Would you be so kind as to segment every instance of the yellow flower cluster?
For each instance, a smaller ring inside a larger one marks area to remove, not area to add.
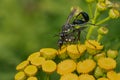
[[[50,80],[49,77],[52,74],[56,74],[59,76],[59,80],[120,80],[120,74],[119,72],[115,72],[115,70],[117,66],[116,58],[118,54],[118,51],[109,49],[110,50],[104,49],[104,45],[101,45],[100,41],[103,36],[108,33],[108,29],[106,27],[102,27],[99,25],[110,19],[115,19],[119,17],[120,17],[120,13],[119,13],[118,9],[116,9],[114,4],[111,1],[107,0],[85,0],[87,3],[92,4],[93,2],[97,2],[95,11],[94,16],[92,14],[92,12],[93,10],[90,11],[91,15],[90,17],[93,17],[95,18],[91,19],[92,24],[96,24],[89,27],[88,32],[86,39],[81,45],[79,42],[75,44],[68,44],[64,45],[59,49],[58,50],[53,48],[44,48],[40,49],[40,51],[33,53],[25,60],[19,64],[17,65],[16,70],[18,71],[15,76],[15,80],[38,80],[38,79],[42,80],[41,77],[44,77],[45,80]],[[106,11],[104,10],[108,10],[108,17],[104,19],[99,21],[99,19],[97,22],[97,18],[100,16],[101,12]],[[98,34],[97,39],[91,40],[91,34],[95,27],[99,28],[98,29]],[[77,13],[78,15],[78,12],[81,10],[78,10]],[[75,27],[78,29],[80,28]],[[91,5],[88,6],[91,7]]]
[[[116,8],[120,8],[116,6],[119,5],[119,4],[111,2],[110,0],[98,0],[97,7],[98,11],[104,11],[108,9],[109,8],[110,8],[109,13],[109,17],[113,19],[115,19],[119,17],[120,17],[120,13],[118,9]]]
[[[24,61],[17,65],[16,70],[20,71],[18,72],[17,72],[15,76],[15,80],[38,80],[38,77],[37,79],[36,75],[41,68],[44,72],[49,73],[51,73],[55,71],[56,69],[56,63],[52,60],[48,60],[54,58],[55,57],[54,54],[57,54],[57,50],[56,50],[52,48],[45,48],[43,49],[42,49],[38,52],[33,53],[29,56],[27,60]]]
[[[116,57],[118,53],[116,50],[111,50],[111,49],[106,52],[103,52],[103,46],[98,42],[94,40],[86,40],[85,44],[73,44],[65,46],[61,47],[63,48],[57,50],[52,48],[43,48],[38,52],[33,53],[24,61],[17,65],[16,70],[20,71],[15,75],[15,80],[38,80],[38,77],[35,76],[37,75],[39,70],[41,70],[46,73],[49,74],[53,74],[51,73],[55,72],[61,76],[60,79],[61,80],[95,80],[96,78],[99,80],[109,80],[109,78],[112,79],[116,77],[116,80],[117,80],[120,75],[120,74],[115,72],[114,69],[116,68],[116,64],[117,64],[114,58],[116,58]],[[58,59],[59,57],[60,61],[59,62],[55,62],[56,58]],[[87,57],[83,58],[85,54],[90,55]],[[114,71],[115,76],[111,76],[109,75],[113,75],[113,71],[112,73],[111,70]],[[105,78],[102,77],[106,74],[108,76]],[[91,58],[89,57],[92,56]],[[81,59],[82,58],[84,59]]]
[[[62,59],[66,59],[64,58],[70,57],[72,59],[78,59],[86,50],[86,46],[83,44],[73,44],[65,46],[64,46],[60,49],[58,51],[58,56]]]

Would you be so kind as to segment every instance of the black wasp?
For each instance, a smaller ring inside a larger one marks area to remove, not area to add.
[[[76,11],[76,9],[73,9],[68,17],[66,22],[62,27],[62,29],[60,33],[59,32],[59,36],[58,45],[61,50],[62,45],[68,43],[72,43],[76,42],[80,40],[80,34],[82,30],[86,28],[85,26],[84,28],[83,24],[87,23],[89,21],[89,17],[87,13],[85,12],[78,12],[80,13],[76,16],[74,16]],[[77,26],[81,26],[83,27],[75,27]]]

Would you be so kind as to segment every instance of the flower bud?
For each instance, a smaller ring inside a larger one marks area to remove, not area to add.
[[[45,58],[43,57],[35,57],[37,58],[33,58],[31,61],[31,64],[36,66],[40,68],[43,63],[45,62]]]
[[[86,2],[90,3],[96,1],[94,0],[86,0]]]
[[[24,72],[25,72],[27,76],[34,76],[37,72],[38,71],[37,67],[33,65],[31,65],[27,66],[24,70]]]
[[[41,56],[45,57],[45,59],[54,59],[57,54],[57,50],[52,48],[44,48],[40,50]]]
[[[73,73],[67,73],[69,74],[65,74],[61,76],[60,80],[78,80],[78,78],[77,74]]]
[[[85,44],[87,48],[87,52],[92,55],[94,55],[101,51],[103,49],[103,45],[99,45],[101,44],[97,41],[95,40],[89,40],[85,41]]]
[[[22,71],[20,72],[18,72],[15,76],[15,80],[25,80],[26,78],[26,76],[24,72]]]
[[[110,80],[107,78],[103,77],[98,79],[96,80]]]
[[[98,66],[95,70],[94,75],[97,79],[98,78],[104,75],[104,70],[99,67]]]
[[[58,49],[58,54],[57,54],[60,59],[64,59],[68,57],[67,51],[67,47],[66,46],[62,46],[62,48],[60,49]]]
[[[109,70],[117,68],[116,67],[116,60],[115,60],[111,58],[107,58],[109,57],[105,58],[101,58],[98,60],[98,64],[102,69]]]
[[[98,2],[97,5],[97,9],[100,11],[105,11],[107,9],[107,5],[106,4],[102,2]]]
[[[29,56],[27,60],[30,61],[34,58],[39,57],[40,56],[40,52],[36,52],[34,53],[33,53]]]
[[[117,74],[117,78],[120,79],[120,72],[118,73]]]
[[[29,61],[26,60],[26,61],[21,62],[18,66],[17,64],[16,70],[22,70],[27,66],[29,65]]]
[[[114,71],[112,70],[107,72],[107,77],[111,80],[118,80],[116,79],[115,79],[117,75],[118,74]]]
[[[83,61],[79,61],[77,65],[77,72],[80,73],[88,73],[93,71],[96,66],[96,62],[94,60],[90,59],[87,59]]]
[[[37,77],[30,77],[26,80],[38,80]]]
[[[67,48],[68,56],[69,54],[70,58],[75,59],[79,58],[84,52],[86,50],[86,46],[84,45],[80,45],[76,44],[78,45],[69,45]]]
[[[109,30],[105,27],[100,27],[98,30],[98,34],[104,35],[108,33]]]
[[[105,0],[105,4],[108,5],[106,6],[110,8],[113,7],[113,3],[111,1],[107,0]]]
[[[120,15],[119,11],[116,9],[110,9],[109,13],[109,17],[113,19],[115,19],[119,17]]]
[[[94,76],[89,74],[82,74],[80,75],[78,80],[95,80]]]
[[[94,56],[94,60],[96,60],[96,61],[101,58],[104,57],[105,57],[105,52],[101,52],[103,53],[97,54]]]
[[[111,58],[116,58],[118,54],[118,51],[116,50],[108,50],[107,52],[107,56]]]
[[[58,64],[57,69],[57,73],[61,75],[64,75],[72,72],[76,70],[76,65],[75,61],[70,59],[67,59],[62,61]]]
[[[55,71],[56,70],[56,66],[57,66],[55,62],[51,60],[46,60],[42,65],[42,69],[44,72],[51,73]]]

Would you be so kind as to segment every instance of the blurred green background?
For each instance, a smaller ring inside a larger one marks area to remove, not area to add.
[[[71,6],[80,6],[84,11],[88,12],[87,9],[86,4],[84,0],[39,0],[0,0],[0,80],[14,80],[14,76],[16,72],[15,68],[17,64],[24,60],[32,53],[40,50],[40,48],[49,47],[57,48],[57,43],[58,37],[55,37],[55,35],[59,33],[61,27],[65,22],[68,15],[70,11]],[[104,25],[107,25],[110,30],[108,34],[103,40],[103,42],[106,46],[107,48],[120,49],[120,24],[120,19],[116,19],[118,20],[110,21]]]

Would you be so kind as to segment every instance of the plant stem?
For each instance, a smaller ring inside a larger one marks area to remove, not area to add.
[[[102,20],[95,24],[98,25],[99,25],[111,19],[110,18],[108,15],[108,17]]]
[[[100,12],[96,9],[98,8],[95,9],[94,18],[92,20],[92,24],[95,24],[96,22],[96,20],[100,14]],[[94,25],[91,25],[89,29],[87,34],[86,39],[89,39],[95,27]]]
[[[97,8],[95,10],[94,17],[92,21],[92,24],[95,24],[96,22],[96,20],[100,14],[100,13]]]
[[[99,42],[101,40],[103,36],[100,34],[98,34],[97,41]]]
[[[49,80],[49,74],[46,75],[46,80]]]
[[[90,37],[93,31],[95,26],[91,25],[93,26],[90,26],[90,27],[87,34],[86,39],[88,40]]]
[[[92,5],[90,4],[88,4],[89,11],[91,19],[93,17],[92,10]]]

